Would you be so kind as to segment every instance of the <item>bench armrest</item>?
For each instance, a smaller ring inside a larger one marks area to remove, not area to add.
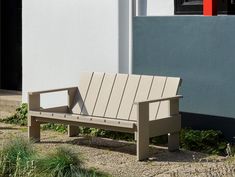
[[[28,95],[39,95],[45,93],[57,92],[62,91],[66,91],[67,90],[68,91],[73,90],[78,88],[76,87],[69,87],[67,88],[62,88],[56,89],[46,90],[40,91],[28,92]]]
[[[72,109],[70,108],[73,106],[74,98],[78,89],[78,87],[67,87],[69,88],[64,88],[48,90],[41,91],[29,92],[28,93],[28,102],[29,106],[28,109],[31,110],[36,110],[34,111],[40,110],[40,95],[46,93],[58,92],[63,91],[68,91],[68,108]]]
[[[135,102],[134,104],[145,103],[151,103],[163,101],[170,100],[179,99],[184,97],[181,95],[175,95],[177,96],[169,97],[165,97],[157,99],[148,100],[140,101]]]

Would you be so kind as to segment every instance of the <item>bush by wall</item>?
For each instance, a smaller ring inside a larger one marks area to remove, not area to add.
[[[1,120],[3,122],[11,124],[16,124],[22,126],[23,126],[27,125],[27,121],[28,107],[27,103],[22,103],[20,107],[16,109],[16,112],[11,116]]]
[[[226,152],[227,142],[224,138],[221,131],[209,130],[201,130],[203,131],[198,130],[186,129],[182,129],[180,135],[180,137],[181,147],[185,149],[202,152],[210,154],[225,155],[226,155]]]

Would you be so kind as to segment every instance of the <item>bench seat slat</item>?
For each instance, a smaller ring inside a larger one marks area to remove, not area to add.
[[[99,117],[87,116],[74,114],[70,114],[66,113],[67,114],[62,113],[50,112],[30,111],[29,114],[29,116],[41,117],[45,118],[49,118],[59,120],[74,121],[78,122],[85,123],[97,124],[105,126],[105,125],[110,126],[127,128],[134,129],[136,124],[136,122],[130,121],[121,120],[117,119],[112,119]]]

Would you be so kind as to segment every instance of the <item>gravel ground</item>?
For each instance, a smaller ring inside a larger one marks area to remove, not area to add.
[[[15,111],[16,107],[14,106],[6,106],[0,105],[0,119],[8,117],[12,115]]]
[[[135,154],[136,152],[136,145],[133,143],[102,138],[76,137],[71,138],[64,134],[52,131],[42,131],[42,135],[41,142],[34,145],[40,152],[45,153],[50,151],[59,146],[65,146],[72,149],[72,150],[83,158],[85,163],[85,167],[90,168],[95,168],[101,171],[106,172],[115,177],[155,177],[153,176],[162,177],[189,177],[193,176],[208,177],[219,177],[223,176],[226,177],[235,176],[235,162],[219,156],[210,156],[200,153],[182,150],[172,153],[168,152],[167,147],[150,146],[150,156],[149,160],[142,162],[137,162]],[[6,139],[13,135],[21,135],[27,137],[27,127],[19,127],[0,123],[0,143]]]

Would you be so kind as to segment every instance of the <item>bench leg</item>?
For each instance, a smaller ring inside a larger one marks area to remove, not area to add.
[[[137,124],[137,133],[136,131],[137,137],[137,160],[144,160],[148,158],[149,152],[148,150],[149,146],[149,104],[147,103],[139,103],[137,106],[138,119]]]
[[[175,151],[179,150],[179,132],[174,132],[176,133],[169,133],[168,136],[168,150],[171,151]]]
[[[31,139],[35,142],[40,142],[40,122],[38,122],[36,121],[36,117],[30,116],[28,118],[28,135],[29,139]]]
[[[148,158],[149,154],[149,136],[145,136],[144,132],[143,135],[141,132],[137,132],[137,159],[138,161],[145,160]]]
[[[70,125],[68,125],[68,136],[70,137],[74,137],[79,135],[79,127]]]

